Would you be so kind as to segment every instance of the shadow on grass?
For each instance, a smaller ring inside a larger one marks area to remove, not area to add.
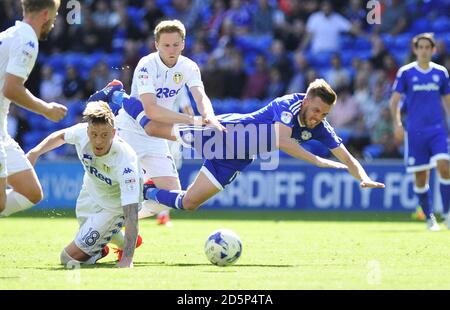
[[[208,267],[215,266],[209,263],[177,263],[155,262],[135,262],[134,265],[135,268],[155,266],[156,267],[199,267],[203,266]],[[237,265],[227,266],[227,268],[222,270],[230,270],[229,268],[253,267],[272,268],[289,268],[300,267],[296,265],[280,264],[235,264]],[[91,269],[113,269],[116,264],[115,262],[108,262],[104,263],[100,263],[93,265],[82,265],[80,269],[88,270]],[[65,267],[58,265],[52,265],[45,267],[23,267],[23,269],[45,270],[50,271],[71,271],[75,269],[66,269]]]
[[[370,211],[303,211],[299,210],[293,211],[254,211],[232,210],[223,211],[221,210],[201,210],[194,212],[189,212],[175,211],[171,213],[173,220],[197,220],[201,221],[208,220],[265,221],[284,222],[296,221],[325,222],[327,221],[336,222],[408,222],[414,223],[417,221],[411,220],[411,213],[405,212],[390,212],[382,211],[378,212]],[[56,209],[54,210],[32,210],[13,215],[11,218],[48,218],[52,219],[75,218],[75,212],[72,210]]]

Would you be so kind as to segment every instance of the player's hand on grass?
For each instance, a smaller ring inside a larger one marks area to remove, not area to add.
[[[122,260],[115,265],[116,268],[132,268],[134,267],[132,259],[124,257],[123,256]]]
[[[226,128],[219,122],[216,116],[205,116],[207,117],[203,117],[203,119],[204,123],[208,126],[213,127],[222,132],[227,132]]]
[[[385,184],[380,182],[377,182],[372,180],[368,180],[366,181],[361,181],[360,184],[361,188],[385,188]]]
[[[52,121],[57,122],[64,118],[67,112],[67,108],[63,105],[53,102],[47,104],[46,109],[43,113],[43,116]]]

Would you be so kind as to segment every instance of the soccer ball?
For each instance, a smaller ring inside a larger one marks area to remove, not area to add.
[[[242,251],[242,244],[240,240],[239,236],[232,231],[228,229],[221,229],[211,233],[205,243],[204,250],[207,257],[210,262],[216,265],[221,266],[225,266],[230,265],[236,262],[241,255]]]

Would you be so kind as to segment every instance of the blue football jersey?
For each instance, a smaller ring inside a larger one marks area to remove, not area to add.
[[[442,99],[441,97],[450,93],[449,75],[445,67],[439,65],[431,62],[429,70],[424,70],[419,67],[416,61],[400,68],[393,86],[393,91],[404,94],[402,110],[407,113],[407,119],[405,128],[409,131],[418,131],[439,127],[445,128],[445,112],[442,105]]]
[[[227,129],[227,133],[219,133],[212,129],[202,128],[190,126],[181,126],[179,134],[183,141],[187,144],[195,148],[205,159],[217,158],[217,144],[224,153],[222,158],[232,158],[247,159],[253,156],[273,151],[276,149],[275,123],[279,122],[291,128],[292,128],[292,137],[300,143],[313,139],[319,141],[331,150],[338,147],[342,142],[328,122],[325,120],[314,128],[310,129],[300,125],[298,117],[305,94],[301,93],[296,93],[277,98],[264,107],[252,113],[244,114],[233,113],[229,114],[218,115],[218,119]],[[214,144],[215,148],[211,152],[209,146]],[[216,143],[211,143],[214,139]],[[208,156],[212,154],[215,156]]]

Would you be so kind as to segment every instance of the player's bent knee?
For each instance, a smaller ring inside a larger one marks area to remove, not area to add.
[[[189,211],[193,211],[197,210],[200,206],[200,203],[199,203],[195,201],[185,197],[183,200],[183,209]]]
[[[43,200],[44,197],[42,189],[40,187],[36,189],[35,189],[28,194],[27,196],[28,200],[34,204],[36,204]]]

